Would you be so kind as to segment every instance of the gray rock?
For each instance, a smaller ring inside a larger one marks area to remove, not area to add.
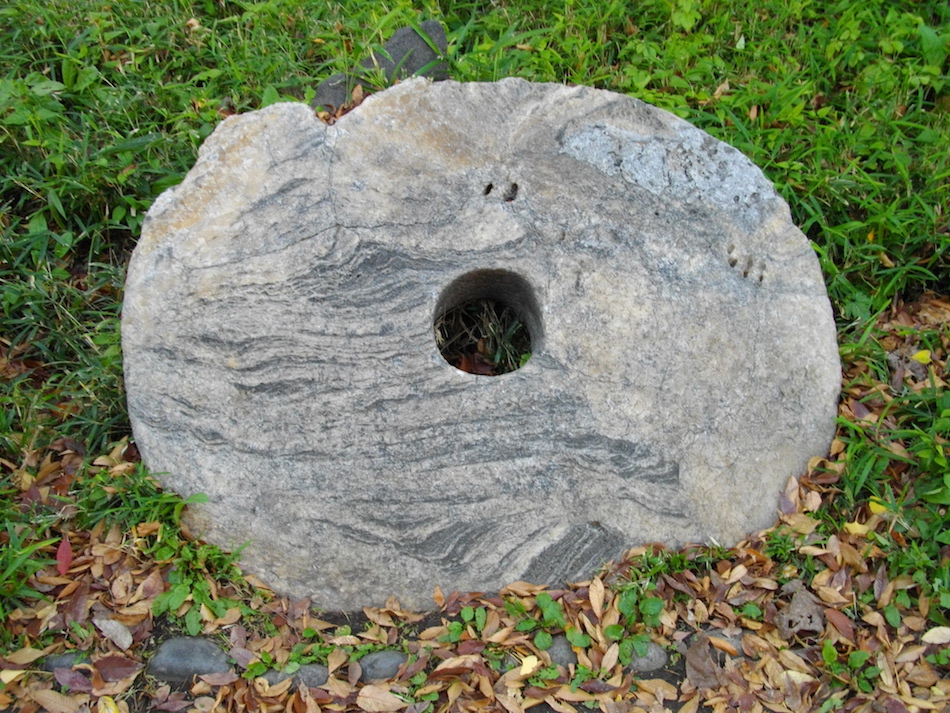
[[[169,683],[188,683],[196,676],[217,673],[224,673],[231,670],[226,653],[212,641],[196,637],[173,637],[161,643],[149,663],[148,672],[151,676]]]
[[[312,105],[333,110],[343,105],[351,98],[353,89],[360,83],[365,87],[373,83],[367,81],[367,76],[382,70],[388,83],[398,78],[405,78],[416,75],[429,77],[437,81],[448,79],[447,66],[441,59],[447,52],[447,41],[444,28],[439,21],[429,20],[420,24],[418,31],[412,27],[404,27],[397,30],[385,44],[382,53],[372,55],[349,73],[338,73],[318,84]]]
[[[328,680],[329,672],[327,667],[319,664],[304,664],[294,673],[285,673],[272,669],[265,672],[264,677],[270,685],[275,685],[291,677],[295,678],[295,686],[303,685],[309,688],[322,686]]]
[[[628,670],[639,672],[645,672],[652,671],[663,668],[668,663],[668,656],[664,649],[654,642],[650,641],[647,645],[647,652],[642,656],[634,655],[630,663],[627,667]]]
[[[553,637],[552,644],[547,651],[551,657],[552,663],[556,665],[567,667],[577,663],[577,657],[570,643],[564,635],[557,635]]]
[[[362,672],[360,681],[366,682],[394,678],[400,666],[408,660],[408,656],[403,652],[391,650],[384,650],[370,653],[359,660]]]
[[[42,665],[43,670],[50,672],[54,671],[58,668],[63,668],[70,669],[78,663],[88,660],[88,653],[79,651],[72,651],[59,654],[51,655],[45,658]]]
[[[648,542],[733,542],[774,522],[780,493],[811,457],[825,454],[834,432],[840,373],[834,321],[816,256],[770,183],[743,155],[667,112],[607,91],[518,81],[464,84],[412,79],[371,97],[330,127],[301,104],[283,103],[224,121],[202,147],[198,161],[183,182],[154,201],[128,270],[122,329],[129,411],[140,452],[167,489],[210,498],[185,512],[192,532],[228,549],[244,544],[243,565],[280,592],[335,610],[382,604],[393,593],[408,607],[427,608],[433,590],[494,591],[527,575],[550,584],[581,580],[625,548]],[[533,356],[521,369],[495,378],[461,372],[442,359],[432,330],[435,317],[460,303],[485,297],[507,302],[530,330]]]

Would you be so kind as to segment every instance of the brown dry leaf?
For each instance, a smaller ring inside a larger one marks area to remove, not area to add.
[[[340,648],[335,648],[328,656],[328,669],[331,674],[345,664],[348,660],[349,656],[347,652]]]
[[[677,688],[670,683],[662,679],[647,679],[639,680],[639,678],[636,682],[637,689],[645,692],[656,698],[660,703],[664,700],[675,700],[678,695]]]
[[[543,699],[552,709],[558,713],[577,713],[577,708],[565,702],[561,702],[552,696],[548,696]],[[618,712],[624,710],[628,710],[630,709],[620,709],[616,708],[612,710]]]
[[[68,696],[49,689],[45,690],[34,691],[29,695],[34,701],[51,713],[78,713],[83,704],[89,700],[89,696],[85,693],[80,696]]]
[[[793,592],[792,600],[788,606],[777,614],[775,618],[775,623],[782,638],[789,642],[797,634],[804,631],[816,633],[820,633],[824,628],[823,618],[824,608],[819,605],[817,598],[806,590],[801,580],[793,580],[785,584],[782,589],[783,593]]]
[[[520,597],[533,597],[538,593],[544,591],[547,587],[543,585],[537,585],[522,581],[518,581],[509,584],[500,590],[500,595],[503,597],[508,595],[512,595]]]
[[[701,633],[696,636],[695,642],[686,650],[685,659],[687,679],[698,689],[707,688],[717,688],[720,684],[719,676],[721,669],[712,656],[709,644],[709,638],[705,633]]]
[[[926,643],[933,644],[939,644],[941,645],[950,643],[950,627],[941,626],[932,628],[921,636],[921,640]]]
[[[804,535],[811,534],[817,527],[821,521],[812,518],[803,513],[794,513],[789,515],[783,515],[780,519],[784,522],[794,531]]]
[[[562,685],[554,694],[556,698],[563,701],[576,702],[584,702],[596,700],[593,695],[580,689],[572,691],[570,686],[566,685]],[[637,681],[638,686],[643,682]]]
[[[93,665],[102,677],[104,681],[111,682],[116,682],[134,675],[142,668],[142,664],[124,656],[116,655],[108,655],[94,661]]]
[[[598,622],[602,619],[603,608],[605,593],[604,585],[602,581],[599,577],[595,577],[591,582],[589,586],[589,592],[588,596],[592,611]]]
[[[727,640],[718,637],[710,636],[709,639],[710,644],[715,648],[732,656],[738,656],[739,654],[738,650]]]
[[[844,614],[836,609],[826,608],[824,612],[825,617],[831,624],[841,635],[845,639],[853,643],[854,641],[854,630],[852,621]]]
[[[237,681],[240,677],[231,671],[227,672],[200,675],[199,678],[211,686],[216,687],[228,685]]]
[[[24,647],[5,657],[4,657],[7,662],[19,665],[24,665],[29,664],[46,655],[46,651],[28,647]]]
[[[409,703],[401,699],[392,693],[386,686],[378,685],[367,685],[360,690],[357,696],[357,704],[361,709],[370,713],[391,712],[397,711],[408,706]]]
[[[314,699],[308,688],[305,686],[301,686],[296,693],[295,703],[298,699],[302,705],[302,707],[298,707],[294,704],[294,709],[295,713],[320,713],[320,708]]]
[[[394,627],[397,625],[388,611],[373,607],[363,607],[363,613],[370,621],[380,626],[387,627]]]
[[[93,623],[103,636],[107,638],[119,648],[124,651],[130,647],[133,641],[132,633],[126,625],[113,619],[98,617],[93,617]]]

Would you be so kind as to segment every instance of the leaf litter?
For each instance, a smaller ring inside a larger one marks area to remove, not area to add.
[[[840,482],[848,460],[841,429],[828,458],[815,459],[802,479],[791,479],[782,496],[777,524],[729,549],[691,546],[674,554],[657,545],[635,548],[592,579],[555,590],[527,582],[513,582],[496,594],[434,591],[436,611],[423,614],[403,610],[395,598],[352,619],[314,612],[308,602],[277,597],[258,582],[210,581],[212,599],[241,602],[219,615],[187,594],[175,608],[176,618],[153,614],[154,601],[171,590],[174,564],[148,555],[163,525],[145,521],[126,531],[100,523],[88,530],[75,530],[69,486],[87,462],[82,445],[62,438],[42,452],[25,452],[21,465],[3,462],[17,486],[20,506],[59,511],[58,537],[44,548],[50,562],[29,583],[41,595],[12,610],[4,625],[19,646],[0,657],[0,708],[37,712],[231,711],[309,713],[324,711],[523,711],[537,707],[563,712],[594,709],[608,713],[713,710],[789,713],[814,710],[897,713],[945,710],[950,705],[949,626],[934,626],[928,616],[936,606],[911,576],[890,577],[878,534],[886,533],[910,547],[914,533],[897,534],[892,511],[873,502],[847,507]],[[924,355],[908,334],[911,328],[943,326],[950,320],[950,301],[930,295],[910,306],[898,305],[879,321],[891,373],[884,374],[860,358],[846,365],[840,412],[842,424],[885,424],[895,388],[945,388],[947,339]],[[217,638],[234,662],[233,673],[205,675],[180,691],[142,674],[151,651],[193,609],[202,634]],[[291,678],[273,685],[253,675],[262,662],[289,672],[310,659],[326,664],[330,676],[321,687],[294,686]],[[362,683],[359,655],[383,648],[400,648],[410,657],[391,680]],[[671,652],[674,663],[662,671],[635,675],[624,666],[639,635]],[[121,474],[135,470],[136,453],[123,445],[93,460],[88,469]],[[549,634],[566,633],[578,662],[565,666],[551,659]],[[37,666],[45,656],[80,651],[85,659],[49,673]],[[675,554],[691,566],[661,568],[643,582],[643,562]],[[835,533],[820,512],[834,507],[847,517]],[[891,475],[909,488],[907,469],[896,459]],[[903,444],[893,440],[888,446],[899,455]]]

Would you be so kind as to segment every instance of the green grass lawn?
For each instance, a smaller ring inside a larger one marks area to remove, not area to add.
[[[248,591],[226,555],[184,538],[179,527],[180,501],[156,487],[122,444],[131,433],[124,403],[119,323],[125,267],[152,200],[184,177],[202,142],[224,117],[281,101],[309,101],[319,80],[351,66],[383,43],[396,28],[435,17],[448,28],[450,76],[459,81],[489,81],[515,76],[535,81],[582,84],[635,96],[670,111],[744,152],[774,183],[819,256],[836,316],[845,380],[835,453],[811,473],[822,499],[811,534],[780,526],[762,544],[764,556],[806,580],[826,567],[814,552],[874,521],[861,536],[884,580],[900,583],[898,595],[883,600],[870,584],[857,594],[848,614],[857,622],[865,608],[881,610],[894,637],[911,625],[950,626],[950,396],[945,385],[950,342],[950,5],[944,0],[799,0],[751,2],[732,0],[603,0],[440,2],[301,2],[23,0],[0,6],[0,619],[57,594],[34,575],[52,572],[64,534],[114,527],[132,537],[143,523],[160,522],[163,528],[140,538],[144,553],[159,562],[180,564],[155,612],[175,619],[174,590],[199,600],[208,580],[233,583],[235,602]],[[863,691],[851,651],[844,645],[822,651],[824,671],[856,696]],[[62,634],[0,625],[0,652],[48,644]],[[699,557],[696,571],[710,568],[710,557]],[[933,662],[948,677],[946,656]]]

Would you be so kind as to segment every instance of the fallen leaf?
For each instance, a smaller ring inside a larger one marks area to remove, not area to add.
[[[540,666],[540,661],[535,655],[529,655],[522,660],[520,670],[520,676],[526,678],[532,675]]]
[[[98,713],[121,713],[120,709],[113,698],[110,696],[102,696],[98,698],[97,709]]]
[[[340,648],[335,648],[328,656],[328,660],[327,664],[329,673],[332,673],[338,669],[348,661],[348,655],[346,651]]]
[[[229,652],[229,656],[234,659],[239,666],[244,669],[248,668],[253,661],[257,658],[257,654],[243,647],[232,647]]]
[[[591,679],[581,684],[580,688],[591,693],[603,693],[615,690],[615,687],[603,681],[595,679]]]
[[[825,617],[842,636],[849,641],[854,641],[854,631],[852,622],[846,615],[836,609],[826,608],[824,612]]]
[[[19,665],[24,665],[29,664],[45,655],[44,651],[29,647],[24,647],[5,657],[7,662]]]
[[[357,704],[361,709],[370,713],[391,712],[400,710],[410,705],[392,693],[387,687],[380,685],[367,685],[360,690],[357,696]]]
[[[101,617],[93,617],[93,623],[102,634],[119,648],[124,651],[130,647],[133,641],[132,635],[128,627],[120,622],[115,620]]]
[[[596,617],[599,622],[602,617],[605,592],[604,584],[599,577],[595,577],[591,582],[589,586],[589,592],[588,596],[594,616]]]
[[[142,664],[126,657],[118,655],[109,655],[96,660],[93,664],[102,677],[104,681],[113,682],[126,678],[132,675],[142,668]]]
[[[215,708],[216,704],[215,698],[208,696],[202,696],[195,699],[193,705],[201,713],[210,713]]]
[[[816,633],[823,631],[824,627],[823,620],[824,608],[819,605],[817,598],[806,590],[801,580],[792,580],[783,586],[782,591],[785,595],[793,591],[791,602],[775,616],[775,622],[781,637],[787,641],[791,640],[795,634],[805,631]]]
[[[56,668],[53,673],[56,681],[62,686],[70,691],[78,691],[86,693],[91,693],[93,687],[90,679],[80,671],[76,671],[66,668]]]
[[[181,710],[192,706],[192,702],[184,691],[177,691],[173,692],[166,692],[163,698],[157,695],[156,700],[159,702],[154,702],[152,706],[153,710],[167,711],[170,713],[176,713]],[[163,686],[162,690],[169,687]]]
[[[236,681],[240,678],[237,674],[230,672],[224,672],[201,675],[198,677],[210,685],[215,687],[228,685]]]
[[[710,644],[715,648],[732,656],[738,656],[739,652],[728,640],[717,637],[709,637]]]
[[[4,670],[0,670],[0,681],[5,685],[9,684],[26,674],[27,670],[2,669]]]
[[[941,626],[932,628],[926,632],[921,636],[921,640],[930,644],[946,644],[950,643],[950,627]]]
[[[49,711],[49,713],[78,713],[82,705],[79,701],[71,697],[52,690],[47,689],[45,690],[34,691],[29,695],[34,701]]]
[[[688,648],[685,654],[686,673],[689,680],[696,688],[717,688],[720,683],[719,678],[720,668],[711,655],[708,635],[700,633],[693,644]]]
[[[57,548],[56,558],[57,564],[57,570],[61,576],[66,576],[73,559],[72,551],[68,539],[65,535]]]

